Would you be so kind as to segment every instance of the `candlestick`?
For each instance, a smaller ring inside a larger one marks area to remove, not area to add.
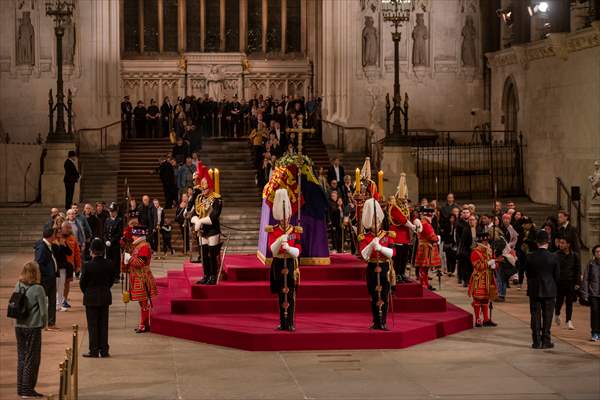
[[[384,173],[381,169],[378,173],[378,186],[381,200],[384,196],[383,187],[383,179]]]
[[[360,193],[360,169],[358,168],[356,168],[355,173],[355,191],[356,193]]]
[[[214,191],[216,194],[220,194],[220,174],[219,169],[215,168],[213,172],[214,176]]]

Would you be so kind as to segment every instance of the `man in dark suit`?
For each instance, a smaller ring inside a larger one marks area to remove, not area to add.
[[[560,263],[558,258],[555,254],[548,252],[549,238],[548,232],[541,230],[536,233],[536,241],[539,248],[528,255],[526,264],[527,288],[527,294],[529,298],[530,306],[532,336],[533,340],[532,348],[537,349],[546,349],[553,348],[554,344],[551,341],[551,327],[552,319],[557,293],[557,285],[560,279]]]
[[[109,357],[108,333],[109,311],[109,307],[112,303],[111,288],[113,281],[113,273],[111,263],[103,257],[105,249],[105,245],[101,239],[95,237],[90,246],[92,259],[83,265],[80,282],[80,287],[83,293],[83,304],[85,307],[88,327],[89,347],[89,352],[82,357],[89,357],[96,358],[100,355],[102,357]]]
[[[327,181],[330,182],[335,179],[338,183],[343,181],[345,175],[343,166],[340,165],[340,161],[338,157],[336,157],[333,161],[328,170],[327,175]]]
[[[73,202],[74,191],[75,185],[78,181],[80,177],[77,167],[76,162],[76,152],[72,150],[68,152],[68,157],[64,163],[64,172],[65,172],[63,181],[65,186],[65,210],[70,209]]]
[[[120,240],[122,236],[124,228],[122,219],[119,215],[117,203],[112,202],[109,207],[110,215],[105,221],[104,228],[103,239],[107,247],[106,252],[106,258],[110,263],[114,281],[119,282],[120,264]]]
[[[57,289],[56,282],[56,273],[58,266],[51,247],[55,237],[55,231],[53,227],[44,228],[43,234],[43,238],[37,241],[34,246],[35,252],[34,257],[40,268],[41,278],[40,282],[43,287],[48,298],[48,325],[47,330],[58,330],[55,326],[56,320],[56,293]]]
[[[557,236],[565,239],[569,243],[571,247],[571,251],[578,254],[580,253],[580,245],[577,230],[570,222],[570,215],[567,211],[561,210],[558,214],[558,221],[559,225],[558,229]]]
[[[128,95],[126,95],[121,103],[121,116],[122,132],[123,138],[131,138],[132,123],[132,119],[133,107],[131,103]]]

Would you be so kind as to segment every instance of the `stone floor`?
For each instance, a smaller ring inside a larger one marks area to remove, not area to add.
[[[138,335],[133,333],[138,311],[134,303],[126,308],[120,301],[119,287],[114,289],[115,304],[111,309],[110,339],[112,359],[80,359],[79,399],[280,399],[433,399],[600,399],[600,344],[589,342],[589,309],[575,306],[575,331],[568,331],[562,327],[552,327],[556,348],[542,351],[530,349],[529,315],[524,290],[511,289],[507,303],[497,305],[493,315],[500,327],[475,329],[403,350],[368,351],[248,352],[150,334]],[[72,296],[73,310],[58,315],[58,325],[65,329],[58,333],[44,333],[42,362],[38,390],[44,393],[57,393],[58,365],[70,340],[70,324],[79,323],[82,328],[80,351],[87,351],[87,341],[80,293],[77,287]],[[12,322],[2,316],[0,323],[0,399],[15,399],[15,343]],[[12,289],[21,265],[30,257],[26,254],[0,254],[0,312],[5,315],[6,301]],[[454,303],[469,310],[465,291],[449,278],[444,279],[441,293]],[[153,268],[158,276],[181,264],[181,260],[155,261]]]

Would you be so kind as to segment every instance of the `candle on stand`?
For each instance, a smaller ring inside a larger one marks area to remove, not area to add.
[[[355,191],[356,193],[360,193],[360,169],[358,168],[356,168],[355,173]]]
[[[378,183],[379,193],[382,200],[383,200],[384,195],[383,188],[383,179],[384,173],[381,169],[378,173]]]
[[[214,191],[216,194],[220,194],[220,174],[219,169],[215,168],[213,173],[214,175]]]

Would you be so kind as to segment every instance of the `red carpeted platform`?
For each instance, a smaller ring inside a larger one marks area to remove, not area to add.
[[[448,303],[444,298],[422,288],[416,283],[398,284],[393,301],[393,315],[388,315],[388,332],[368,330],[371,321],[370,306],[365,280],[365,264],[352,255],[333,255],[329,266],[302,266],[300,287],[297,296],[296,333],[274,331],[279,322],[276,297],[270,293],[267,279],[269,268],[261,264],[254,255],[231,255],[226,257],[224,266],[225,278],[216,286],[197,285],[193,283],[203,275],[200,264],[185,263],[180,271],[169,271],[167,277],[158,280],[160,295],[155,300],[152,315],[152,331],[160,334],[242,349],[267,351],[286,350],[369,349],[392,348],[403,348],[472,328],[472,315]]]

